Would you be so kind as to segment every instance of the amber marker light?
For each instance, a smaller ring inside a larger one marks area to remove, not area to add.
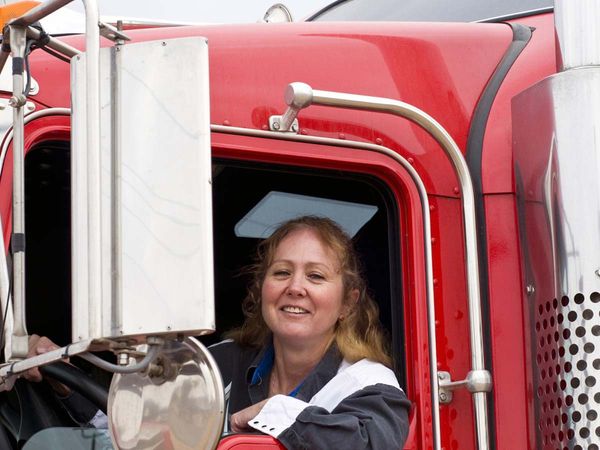
[[[21,16],[41,3],[37,1],[30,1],[26,0],[16,2],[0,7],[0,31],[4,28],[7,23],[12,20]]]

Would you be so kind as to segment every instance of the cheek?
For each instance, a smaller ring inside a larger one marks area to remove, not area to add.
[[[261,291],[261,300],[262,305],[269,304],[273,303],[277,297],[277,287],[272,283],[265,281],[263,284]]]

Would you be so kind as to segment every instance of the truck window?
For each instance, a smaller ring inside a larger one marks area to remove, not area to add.
[[[327,210],[331,213],[336,207],[344,208],[348,224],[341,224],[347,230],[354,230],[354,240],[362,261],[365,275],[374,298],[379,304],[381,322],[390,335],[397,371],[402,378],[400,363],[403,359],[401,298],[399,276],[400,264],[395,237],[400,235],[397,229],[396,211],[391,195],[381,183],[371,178],[330,171],[318,171],[295,168],[240,164],[222,161],[215,165],[213,171],[213,215],[215,264],[215,288],[217,333],[207,338],[206,343],[216,342],[222,333],[241,324],[243,320],[241,305],[248,281],[243,269],[252,263],[260,234],[293,216],[308,214],[321,215]],[[259,230],[253,234],[247,230]]]
[[[399,2],[395,0],[341,0],[333,3],[310,18],[311,21],[398,21],[467,22],[482,21],[494,18],[516,15],[543,8],[553,7],[553,2],[548,0],[519,0],[493,1],[465,0],[449,3],[443,0],[411,0]]]

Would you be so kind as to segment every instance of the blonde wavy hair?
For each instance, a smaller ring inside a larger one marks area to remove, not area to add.
[[[344,289],[344,304],[350,307],[343,320],[338,320],[334,331],[336,343],[343,357],[351,363],[366,358],[392,367],[392,361],[386,343],[385,335],[379,321],[379,311],[377,305],[368,294],[366,284],[362,276],[359,259],[349,236],[333,221],[327,218],[311,216],[303,216],[285,222],[268,238],[262,241],[258,246],[255,264],[248,268],[252,278],[248,288],[247,295],[242,304],[245,320],[242,326],[230,331],[225,335],[242,346],[257,347],[263,346],[270,336],[270,331],[262,316],[261,307],[261,296],[262,286],[268,269],[272,262],[276,249],[283,239],[296,230],[307,229],[315,231],[324,245],[332,250],[339,259]],[[357,301],[352,301],[351,294],[355,289],[359,294]]]

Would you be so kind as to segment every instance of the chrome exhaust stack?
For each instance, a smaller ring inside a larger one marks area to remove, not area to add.
[[[600,317],[598,310],[600,299],[600,130],[600,49],[598,37],[600,33],[600,4],[592,0],[558,0],[555,5],[555,20],[557,44],[557,73],[536,84],[514,98],[512,103],[513,145],[520,220],[520,229],[523,260],[523,293],[525,317],[529,319],[530,379],[534,380],[532,396],[535,415],[530,424],[532,432],[536,434],[537,448],[582,448],[597,449],[600,436],[600,416],[597,412],[600,404]]]

